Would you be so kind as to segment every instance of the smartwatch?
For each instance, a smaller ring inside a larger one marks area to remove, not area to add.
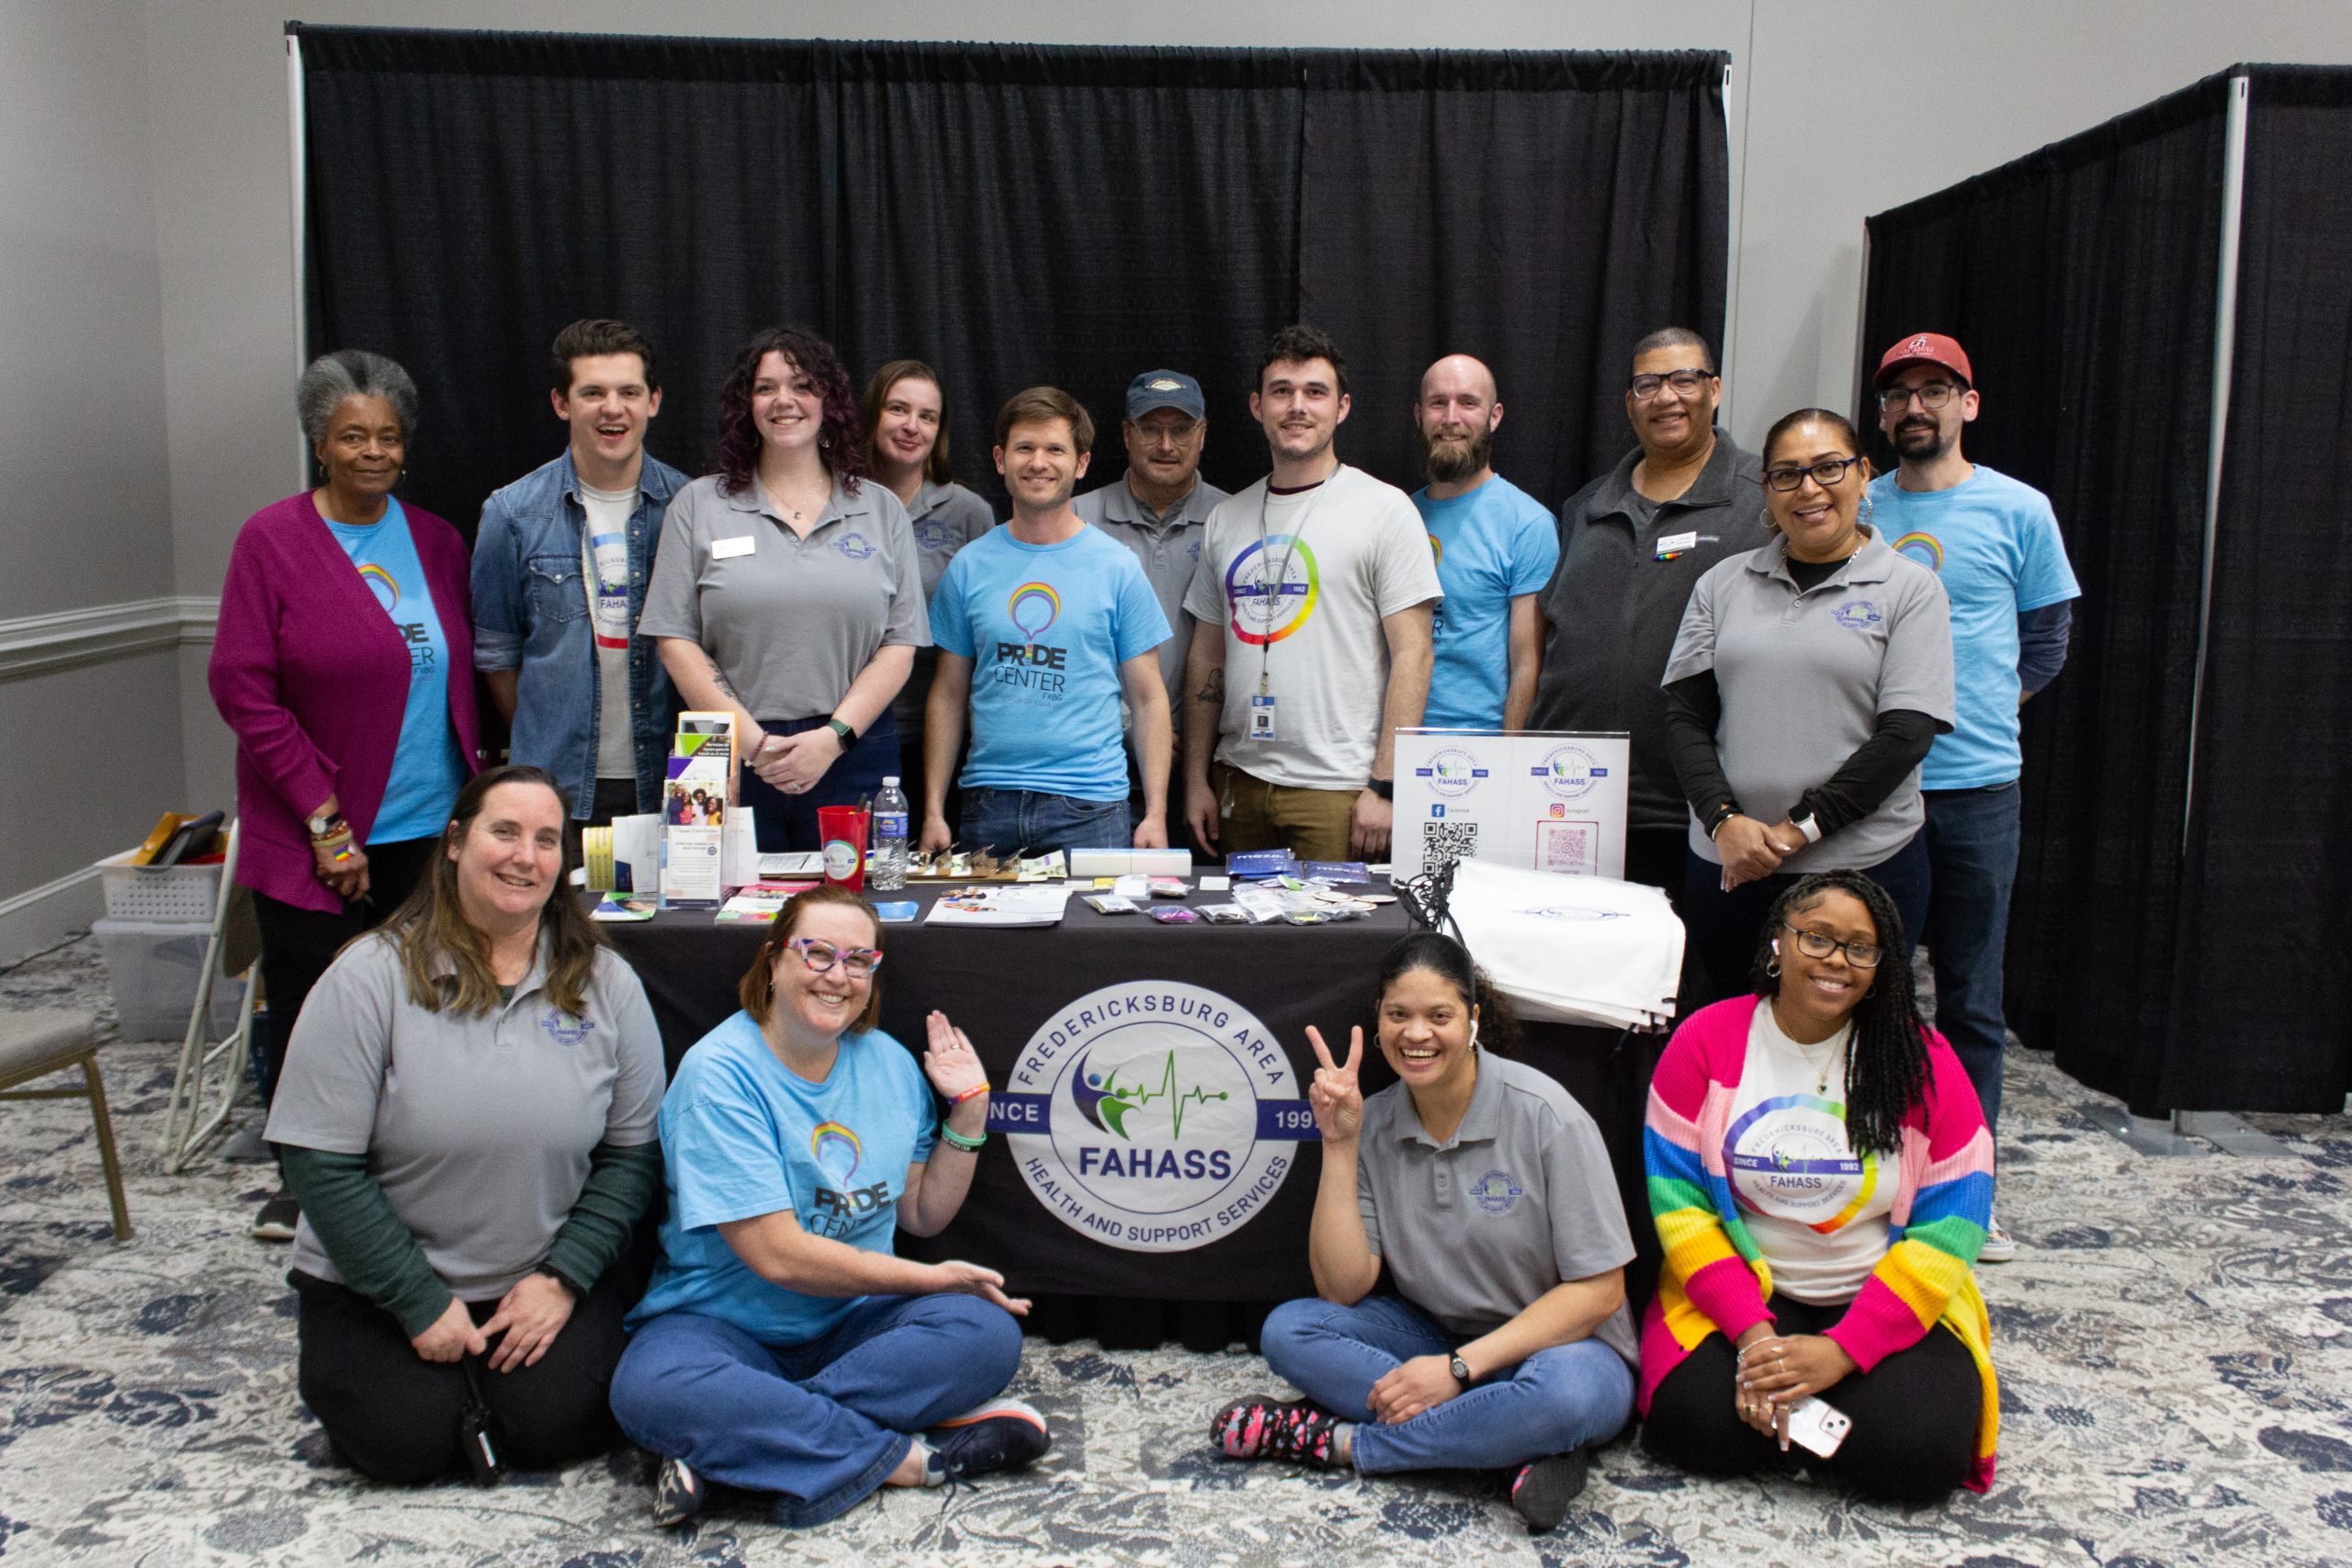
[[[824,727],[834,732],[844,751],[854,747],[859,738],[857,732],[839,717],[828,717]]]
[[[1789,820],[1801,833],[1808,845],[1819,842],[1823,835],[1812,808],[1800,805],[1792,811]]]
[[[1466,1388],[1475,1381],[1468,1367],[1457,1352],[1450,1356],[1449,1369],[1452,1375]]]
[[[1394,781],[1389,779],[1371,778],[1365,786],[1382,799],[1393,801],[1394,795]]]

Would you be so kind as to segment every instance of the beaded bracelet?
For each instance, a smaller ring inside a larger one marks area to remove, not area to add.
[[[952,1128],[943,1124],[940,1130],[941,1136],[952,1145],[967,1152],[976,1152],[983,1146],[987,1139],[986,1132],[976,1137],[967,1137]]]
[[[948,1103],[951,1108],[973,1099],[991,1092],[990,1085],[984,1081],[950,1098]]]

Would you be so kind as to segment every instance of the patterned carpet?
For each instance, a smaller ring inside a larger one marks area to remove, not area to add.
[[[286,1253],[243,1235],[266,1168],[210,1158],[178,1179],[161,1177],[153,1147],[176,1047],[119,1043],[105,1052],[138,1236],[112,1244],[87,1113],[74,1101],[0,1106],[0,1562],[17,1563],[476,1563],[616,1565],[802,1563],[1472,1563],[2099,1564],[2111,1568],[2245,1563],[2272,1568],[2352,1561],[2352,1126],[2344,1118],[2262,1120],[2292,1157],[2143,1157],[2105,1131],[2120,1113],[2029,1053],[2011,1063],[2001,1213],[2024,1245],[2018,1262],[1985,1270],[2006,1409],[2001,1472],[1993,1494],[1915,1512],[1876,1506],[1796,1476],[1732,1485],[1687,1480],[1623,1445],[1603,1454],[1591,1486],[1556,1533],[1530,1539],[1487,1476],[1371,1483],[1218,1461],[1203,1445],[1207,1415],[1227,1397],[1270,1384],[1254,1357],[1116,1353],[1033,1341],[1017,1388],[1056,1422],[1057,1449],[1030,1474],[940,1493],[890,1493],[821,1529],[787,1535],[748,1499],[721,1501],[692,1533],[667,1537],[643,1527],[646,1467],[633,1451],[485,1493],[455,1483],[410,1492],[373,1488],[334,1466],[294,1393],[292,1299],[283,1281]],[[0,976],[0,1007],[78,1000],[111,1016],[87,942]]]

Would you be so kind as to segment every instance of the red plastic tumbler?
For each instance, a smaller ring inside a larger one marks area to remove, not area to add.
[[[825,882],[858,892],[864,887],[865,854],[870,822],[870,812],[855,807],[820,807],[818,815]]]

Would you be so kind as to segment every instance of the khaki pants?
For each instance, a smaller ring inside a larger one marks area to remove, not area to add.
[[[1213,764],[1211,782],[1218,799],[1220,844],[1226,853],[1286,848],[1301,861],[1342,861],[1350,859],[1350,832],[1353,809],[1361,791],[1312,789],[1276,785],[1218,761]]]

